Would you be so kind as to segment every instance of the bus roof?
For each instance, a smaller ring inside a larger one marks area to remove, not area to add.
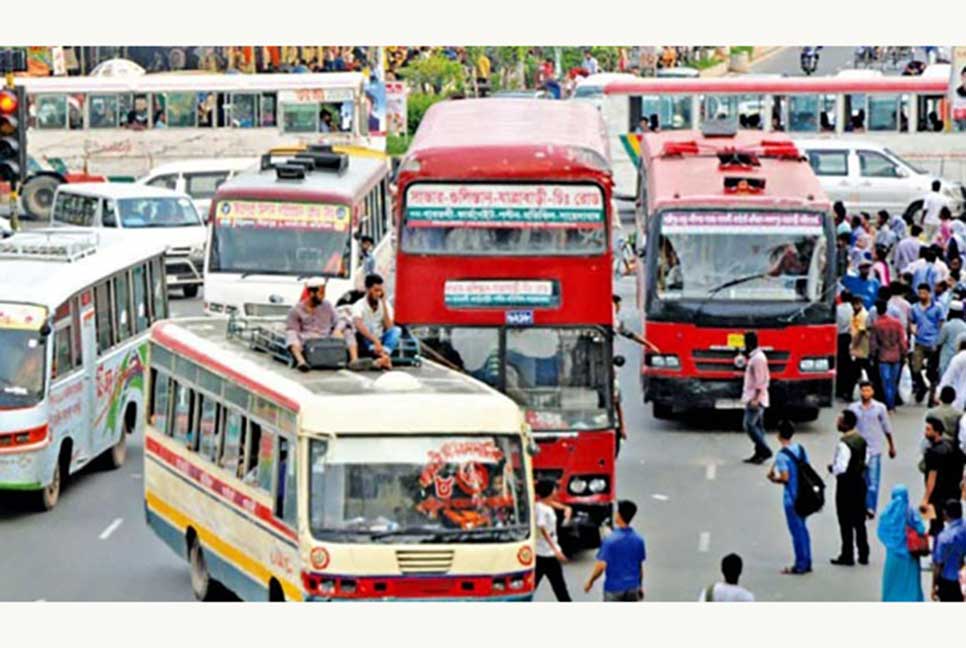
[[[705,93],[740,94],[851,93],[902,93],[907,92],[944,94],[948,93],[948,79],[926,78],[915,76],[883,76],[871,78],[825,77],[803,77],[751,78],[741,76],[737,77],[667,79],[641,78],[633,80],[614,81],[605,86],[604,91],[607,95],[684,94]]]
[[[187,194],[166,188],[147,185],[138,183],[122,182],[91,182],[89,183],[70,183],[59,185],[58,191],[76,194],[113,199],[146,198],[190,198]]]
[[[227,335],[228,320],[220,318],[190,318],[160,322],[152,328],[151,339],[180,356],[186,357],[212,371],[289,410],[302,413],[302,426],[312,432],[341,432],[374,433],[386,432],[439,433],[520,432],[522,420],[519,408],[512,400],[473,378],[428,361],[417,367],[398,368],[388,373],[323,370],[301,373],[250,347],[248,342]]]
[[[170,174],[187,173],[201,173],[231,171],[238,172],[250,169],[258,165],[258,159],[253,157],[246,158],[221,158],[189,159],[174,161],[162,164],[152,168],[146,177]]]
[[[795,145],[791,139],[780,134],[765,135],[751,131],[738,131],[736,135],[725,137],[707,137],[698,131],[667,131],[645,134],[641,143],[642,159],[647,160],[649,191],[648,199],[653,210],[679,207],[736,206],[755,208],[800,208],[828,211],[830,204],[809,163],[800,154],[793,159],[762,154],[765,141],[771,147],[785,146],[789,152]],[[760,165],[749,169],[722,170],[716,152],[729,148],[757,152]],[[724,187],[725,177],[765,179],[765,189],[760,193],[727,193]],[[697,144],[700,154],[667,155],[665,145]]]
[[[508,170],[525,176],[532,168],[560,164],[573,172],[590,171],[598,173],[609,170],[609,156],[605,126],[598,110],[588,103],[571,101],[549,101],[536,99],[491,98],[443,101],[434,105],[425,113],[400,170],[406,170],[407,162],[438,160],[444,173],[446,163],[460,162],[453,170],[451,177],[486,175],[492,170],[504,175]],[[507,156],[514,156],[513,165],[507,165]]]
[[[188,91],[226,92],[239,91],[275,91],[291,89],[361,87],[366,79],[360,72],[334,72],[327,73],[286,74],[282,73],[266,74],[149,74],[141,76],[111,77],[15,77],[15,84],[25,86],[30,94],[92,92],[104,93],[123,92],[165,92]]]
[[[15,302],[42,305],[53,311],[71,296],[119,270],[164,253],[165,247],[161,242],[153,244],[138,237],[136,246],[130,243],[130,235],[120,231],[92,231],[86,228],[59,227],[40,229],[17,234],[0,242],[0,276],[7,277],[6,281],[0,282],[0,302]],[[79,253],[77,259],[70,261],[53,258],[71,250],[62,248],[72,248]],[[43,258],[49,249],[50,254]]]
[[[304,179],[279,179],[274,168],[262,170],[257,167],[234,176],[219,187],[214,200],[229,199],[252,199],[305,200],[351,204],[360,199],[390,172],[386,158],[351,155],[346,169],[343,173],[327,170],[315,170],[306,174]]]

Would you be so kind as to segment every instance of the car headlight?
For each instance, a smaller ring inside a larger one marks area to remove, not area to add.
[[[590,480],[589,484],[589,488],[591,492],[596,494],[603,492],[607,489],[607,483],[606,479],[602,478],[595,478]]]
[[[572,493],[576,494],[580,494],[584,493],[587,489],[588,484],[584,479],[579,477],[575,477],[570,480],[569,485],[569,489]]]
[[[189,258],[194,262],[199,262],[203,263],[205,255],[205,250],[204,246],[197,246],[191,248],[189,252]]]

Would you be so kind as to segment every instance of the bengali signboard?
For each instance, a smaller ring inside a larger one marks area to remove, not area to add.
[[[950,103],[954,130],[961,132],[966,132],[966,46],[957,46],[952,48],[952,59],[950,89]]]
[[[39,330],[46,320],[47,315],[47,311],[44,307],[19,304],[0,304],[0,328],[6,329],[27,330]]]
[[[595,185],[522,185],[460,184],[418,184],[410,187],[406,194],[406,215],[408,227],[419,227],[554,228],[600,228],[604,226],[604,199],[602,191]]]
[[[216,212],[216,219],[219,225],[229,227],[252,227],[302,229],[318,229],[339,232],[348,232],[350,225],[350,211],[348,206],[316,203],[240,201],[226,200],[219,203]]]
[[[446,281],[444,288],[444,302],[447,307],[456,308],[504,307],[508,308],[523,307],[554,307],[559,305],[560,301],[559,283],[555,281],[517,280],[497,280],[475,281]]]
[[[788,212],[696,211],[694,212],[673,212],[662,215],[662,233],[732,233],[755,234],[781,233],[796,234],[821,234],[823,230],[822,215],[814,213],[804,213]]]

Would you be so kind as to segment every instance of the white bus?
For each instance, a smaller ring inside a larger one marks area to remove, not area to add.
[[[393,274],[392,233],[389,218],[389,164],[384,154],[347,154],[336,151],[293,152],[295,157],[264,157],[260,170],[240,174],[222,184],[213,199],[209,219],[208,253],[204,274],[205,313],[216,315],[237,313],[246,316],[284,315],[302,296],[304,277],[323,276],[330,278],[325,297],[334,303],[347,292],[362,289],[366,267],[360,245],[362,236],[373,238],[372,270],[388,278]]]
[[[61,158],[70,169],[86,169],[93,174],[141,176],[160,163],[191,158],[256,157],[272,146],[315,143],[348,144],[384,151],[385,135],[370,132],[369,109],[363,74],[355,72],[306,74],[197,74],[167,73],[130,77],[72,77],[16,78],[16,83],[26,87],[29,113],[29,154],[38,159],[48,156]]]
[[[245,600],[529,600],[534,590],[534,533],[529,430],[514,402],[474,379],[430,362],[386,373],[361,374],[344,370],[301,373],[252,348],[256,323],[222,318],[196,318],[159,323],[151,331],[149,423],[146,428],[144,481],[147,522],[162,541],[190,563],[192,593],[201,601],[219,595],[215,580]],[[260,321],[261,327],[281,326],[280,322]]]
[[[0,490],[35,491],[37,507],[47,511],[55,506],[66,478],[100,456],[109,467],[119,467],[125,459],[127,435],[141,430],[143,423],[147,333],[152,323],[167,316],[167,307],[162,247],[145,242],[134,247],[123,236],[61,229],[18,234],[0,243],[0,353]]]

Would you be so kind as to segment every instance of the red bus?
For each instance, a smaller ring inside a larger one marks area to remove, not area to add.
[[[573,507],[582,546],[599,543],[598,527],[610,519],[615,490],[615,442],[611,225],[612,185],[605,131],[599,114],[590,104],[522,99],[484,99],[443,102],[428,110],[398,171],[396,211],[398,230],[395,305],[396,321],[409,326],[426,351],[510,395],[524,410],[540,449],[533,462],[537,478],[557,481],[559,498]]]
[[[652,402],[655,418],[666,418],[682,410],[740,408],[744,360],[744,331],[755,330],[769,361],[771,406],[802,420],[815,420],[821,407],[832,405],[836,346],[834,232],[829,202],[807,161],[787,136],[723,130],[719,135],[686,130],[643,135],[636,217],[638,237],[646,236],[645,261],[637,266],[638,303],[643,306],[644,336],[661,351],[644,353],[642,385],[645,402]]]

